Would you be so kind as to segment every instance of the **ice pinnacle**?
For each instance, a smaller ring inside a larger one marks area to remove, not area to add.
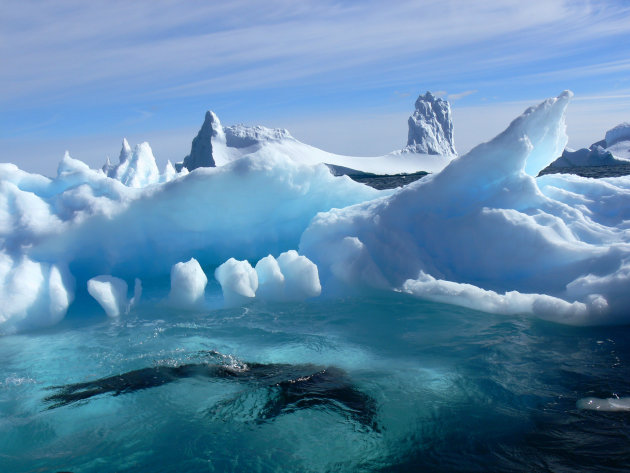
[[[213,153],[213,140],[217,139],[224,139],[224,132],[217,116],[211,111],[207,111],[204,122],[196,137],[193,140],[190,154],[184,158],[183,162],[175,164],[178,172],[184,167],[191,171],[200,167],[215,167],[216,165]]]
[[[453,126],[449,102],[437,97],[427,91],[425,95],[420,95],[415,103],[415,111],[408,121],[409,127],[407,146],[406,150],[419,153],[443,155],[456,155],[453,137]]]

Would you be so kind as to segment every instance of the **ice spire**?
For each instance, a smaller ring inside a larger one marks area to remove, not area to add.
[[[415,111],[408,121],[409,126],[407,150],[420,153],[446,155],[456,155],[453,138],[453,123],[452,123],[450,106],[448,102],[440,98],[436,98],[430,91],[424,95],[420,95],[415,103]]]
[[[123,163],[128,160],[131,156],[132,155],[132,151],[130,146],[126,138],[123,138],[122,146],[119,157],[119,163]]]
[[[213,141],[217,141],[225,143],[225,134],[218,118],[212,111],[207,111],[204,122],[196,137],[193,140],[190,154],[184,158],[183,162],[175,164],[178,172],[184,167],[191,171],[199,167],[216,167],[215,158],[213,154]]]

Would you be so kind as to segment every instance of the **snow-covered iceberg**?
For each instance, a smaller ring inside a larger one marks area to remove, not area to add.
[[[163,293],[160,300],[188,307],[201,307],[207,274],[215,274],[230,304],[259,299],[273,300],[302,299],[376,288],[498,313],[526,313],[571,324],[628,323],[630,302],[630,177],[597,180],[557,175],[533,177],[560,154],[567,142],[563,116],[571,95],[567,92],[527,110],[494,139],[457,158],[418,154],[420,160],[443,159],[444,169],[398,190],[376,191],[344,176],[334,177],[322,162],[335,163],[334,156],[301,143],[282,130],[238,126],[223,128],[212,114],[206,126],[216,167],[201,166],[188,173],[184,165],[179,173],[170,165],[159,175],[149,145],[131,149],[125,141],[118,164],[97,171],[65,154],[53,179],[25,172],[10,164],[0,164],[0,333],[57,323],[75,300],[89,292],[112,313],[123,314],[139,301],[139,293],[130,301],[118,278],[128,285],[140,277],[151,293],[151,283],[172,277],[172,298]],[[413,152],[373,160],[374,167],[389,165],[393,173]],[[369,158],[338,159],[339,165],[369,170]],[[214,270],[227,261],[231,261],[223,270]]]
[[[443,171],[409,185],[392,196],[342,209],[335,209],[317,216],[302,236],[299,250],[318,265],[324,288],[343,284],[396,289],[421,297],[501,313],[529,312],[545,318],[572,323],[593,323],[629,320],[630,295],[623,288],[630,287],[630,237],[624,208],[630,203],[629,178],[597,181],[573,177],[567,180],[557,176],[537,182],[534,176],[565,148],[566,142],[564,115],[571,94],[566,92],[528,110],[492,141],[479,145],[467,154],[452,161]],[[604,195],[611,199],[611,207],[594,202],[592,197]],[[616,217],[608,213],[622,207]],[[551,198],[560,194],[561,200]]]
[[[605,140],[606,148],[610,148],[615,145],[619,143],[626,142],[625,146],[628,146],[627,142],[630,142],[630,123],[624,122],[614,127],[606,132],[604,142]]]
[[[554,168],[577,167],[612,166],[627,163],[615,158],[611,152],[599,146],[594,146],[590,148],[584,148],[577,150],[573,150],[568,148],[563,151],[562,155],[549,166],[550,171]]]
[[[176,172],[189,171],[202,167],[222,166],[230,162],[248,157],[254,160],[265,160],[270,155],[282,155],[297,163],[311,165],[325,163],[338,170],[342,169],[352,172],[358,171],[379,174],[415,173],[420,171],[437,172],[444,168],[456,154],[453,139],[453,126],[450,107],[447,101],[435,97],[429,92],[416,100],[416,110],[409,119],[408,144],[405,148],[382,156],[363,157],[345,156],[328,152],[303,143],[292,136],[288,130],[258,126],[235,125],[224,127],[215,113],[207,110],[202,126],[193,141],[190,154],[181,162],[174,164]],[[113,165],[105,164],[108,169]]]
[[[93,170],[80,161],[65,155],[54,178],[27,173],[10,164],[0,164],[0,242],[2,311],[0,315],[0,333],[56,323],[63,318],[76,292],[86,293],[88,280],[100,276],[114,277],[132,283],[136,277],[145,278],[166,277],[174,264],[194,258],[204,267],[215,267],[232,256],[255,261],[271,253],[278,254],[297,247],[302,232],[318,212],[362,202],[386,194],[353,181],[345,176],[335,178],[324,164],[311,166],[299,164],[284,155],[263,153],[255,157],[245,157],[215,168],[200,168],[191,173],[172,176],[170,181],[138,187],[129,186],[99,170]],[[124,303],[105,304],[117,308],[111,314],[124,312]],[[100,301],[105,289],[93,291]]]

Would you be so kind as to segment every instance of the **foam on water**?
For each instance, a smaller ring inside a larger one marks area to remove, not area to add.
[[[626,411],[630,411],[630,397],[622,398],[616,397],[604,399],[589,397],[578,400],[577,404],[578,408],[591,410],[611,412]]]

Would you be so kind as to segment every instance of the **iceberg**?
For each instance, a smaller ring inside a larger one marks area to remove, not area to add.
[[[303,255],[299,255],[296,250],[291,250],[282,254],[277,258],[278,265],[285,279],[284,296],[284,300],[301,300],[318,296],[321,292],[321,288],[317,266],[311,261]]]
[[[616,144],[622,142],[626,142],[630,141],[630,123],[624,122],[614,127],[606,132],[604,140],[607,148],[609,148]]]
[[[201,167],[216,167],[215,155],[219,150],[221,145],[225,145],[225,135],[218,117],[211,111],[207,111],[205,117],[204,121],[197,135],[193,140],[190,154],[186,156],[182,162],[175,165],[175,169],[180,172],[183,167],[190,171]]]
[[[312,165],[324,163],[337,170],[345,170],[335,174],[347,174],[351,172],[361,172],[379,174],[394,174],[423,172],[437,172],[444,168],[456,154],[453,141],[453,126],[449,103],[428,93],[419,97],[416,103],[416,111],[409,119],[408,146],[401,150],[393,151],[387,155],[367,157],[344,156],[328,152],[303,143],[295,138],[285,129],[238,125],[223,127],[217,115],[211,111],[206,112],[204,121],[197,135],[193,140],[190,154],[181,162],[174,165],[176,172],[190,171],[202,167],[222,166],[245,157],[255,160],[266,160],[270,155],[283,156],[299,164]]]
[[[587,167],[630,165],[630,124],[626,123],[622,123],[611,129],[606,132],[604,140],[594,143],[588,148],[584,148],[577,150],[566,148],[563,152],[561,156],[550,164],[547,170],[551,172],[556,168]]]
[[[582,194],[573,191],[574,206],[568,205],[569,190],[561,201],[552,199],[554,191],[543,186],[550,196],[542,192],[534,176],[563,150],[566,144],[564,116],[571,92],[564,93],[527,110],[494,139],[453,160],[443,171],[409,185],[393,195],[342,209],[333,209],[316,217],[302,235],[299,251],[317,264],[325,289],[348,283],[380,288],[387,287],[421,297],[501,313],[528,313],[559,322],[581,324],[629,321],[630,297],[621,288],[630,285],[628,231],[622,218],[608,218],[609,209],[591,199],[590,193],[603,192],[620,201],[609,210],[628,205],[627,179],[617,178],[622,187],[616,193],[606,181],[593,183],[591,179],[555,177],[555,189],[563,189],[577,182]]]
[[[457,155],[454,145],[451,111],[448,101],[436,97],[429,92],[424,95],[420,95],[415,103],[415,111],[408,121],[409,129],[407,146],[404,150],[420,153],[435,155],[453,156]]]
[[[566,92],[527,110],[494,139],[461,156],[401,152],[375,158],[341,157],[302,144],[285,130],[242,126],[222,127],[216,115],[208,113],[189,155],[200,166],[182,167],[179,173],[170,162],[160,175],[148,143],[131,148],[124,139],[118,163],[96,171],[65,153],[54,178],[24,172],[12,164],[0,164],[0,331],[6,333],[59,323],[77,295],[92,294],[111,317],[119,317],[139,303],[143,280],[146,288],[171,276],[170,304],[181,308],[201,307],[209,273],[219,282],[227,306],[236,306],[258,300],[303,300],[318,296],[333,297],[352,291],[398,291],[418,297],[500,314],[528,314],[568,324],[628,323],[630,302],[630,177],[588,179],[570,175],[535,176],[566,148],[564,115],[572,93]],[[434,162],[433,174],[404,187],[379,191],[330,172],[328,165],[395,172]],[[127,300],[127,286],[137,279],[133,299]],[[442,126],[443,137],[452,145],[452,135]],[[444,110],[444,126],[450,119]]]
[[[549,169],[565,167],[586,166],[612,166],[620,164],[626,164],[626,162],[615,158],[611,152],[597,145],[595,145],[590,148],[584,148],[577,150],[565,149],[560,157],[550,164]]]
[[[74,298],[74,280],[65,268],[55,265],[33,261],[24,255],[14,258],[4,252],[0,252],[0,335],[33,328],[54,325],[64,318],[67,310]]]

